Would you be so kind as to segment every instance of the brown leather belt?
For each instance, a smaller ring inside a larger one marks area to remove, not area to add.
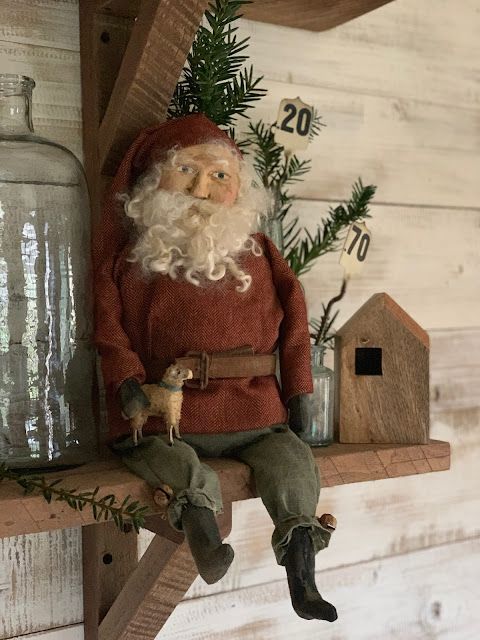
[[[192,371],[194,380],[185,381],[185,386],[203,389],[207,387],[210,378],[237,378],[274,375],[276,371],[276,354],[254,354],[252,347],[243,347],[238,349],[211,354],[204,352],[188,352],[185,357],[176,358],[175,363]]]

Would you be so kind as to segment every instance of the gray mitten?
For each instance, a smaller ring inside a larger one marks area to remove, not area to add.
[[[143,391],[139,382],[134,378],[129,378],[121,384],[118,392],[123,416],[126,420],[132,418],[143,409],[149,406],[151,404]]]
[[[310,409],[309,394],[299,394],[291,398],[288,403],[289,417],[289,427],[297,435],[303,431],[308,429],[310,422]]]

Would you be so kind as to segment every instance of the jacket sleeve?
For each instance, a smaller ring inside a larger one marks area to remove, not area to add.
[[[285,404],[295,395],[307,393],[312,393],[313,389],[311,370],[310,339],[306,304],[303,290],[299,281],[275,245],[268,237],[261,235],[262,243],[271,266],[273,280],[284,314],[280,329],[279,344],[279,353],[283,400]]]
[[[145,369],[138,355],[132,348],[129,338],[122,325],[123,309],[122,300],[116,277],[116,264],[126,243],[126,235],[119,225],[116,226],[109,221],[113,218],[113,211],[107,211],[108,215],[97,232],[94,242],[93,252],[95,314],[95,342],[101,358],[101,364],[105,387],[110,394],[115,394],[122,383],[129,378],[136,378],[142,385],[145,380]]]

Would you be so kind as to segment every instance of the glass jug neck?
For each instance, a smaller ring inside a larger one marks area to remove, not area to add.
[[[10,74],[0,74],[0,135],[25,135],[33,133],[32,114],[32,93],[35,83],[32,79],[25,76]]]
[[[323,366],[325,351],[326,353],[326,347],[322,345],[311,345],[311,356],[312,366],[315,367]]]

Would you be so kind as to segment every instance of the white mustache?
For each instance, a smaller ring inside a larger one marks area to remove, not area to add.
[[[196,198],[183,193],[172,193],[160,190],[152,196],[148,209],[140,222],[147,228],[160,224],[170,223],[175,224],[182,220],[195,220],[196,215],[204,221],[209,220],[217,213],[221,213],[225,206],[221,203],[217,203],[210,200]],[[169,212],[166,220],[165,211]]]

